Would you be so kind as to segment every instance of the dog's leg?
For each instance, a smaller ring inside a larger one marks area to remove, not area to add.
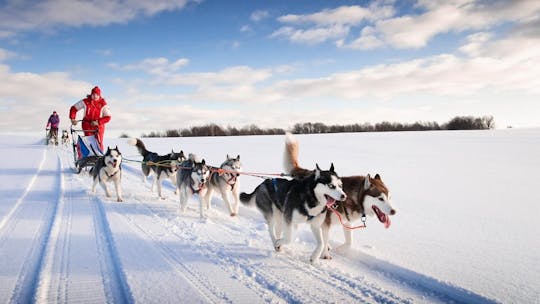
[[[157,189],[158,193],[158,197],[163,200],[166,198],[162,195],[162,177],[160,176],[156,176]]]
[[[280,248],[275,247],[276,241],[277,243],[277,238],[275,232],[275,216],[269,215],[267,216],[265,216],[265,218],[268,228],[268,230],[272,243],[273,244],[276,251],[280,251]]]
[[[151,191],[153,193],[155,191],[156,187],[159,182],[158,179],[158,175],[156,174],[154,174],[154,179],[152,184]]]
[[[95,194],[96,188],[98,182],[98,178],[96,177],[94,177],[93,180],[92,190],[92,194]]]
[[[173,175],[169,177],[172,184],[175,188],[174,194],[177,195],[178,195],[178,190],[179,192],[177,182],[176,175]]]
[[[275,246],[276,251],[280,251],[283,245],[289,244],[290,243],[292,239],[293,229],[293,224],[286,221],[285,221],[283,237],[275,241]]]
[[[230,214],[230,216],[235,216],[236,214],[235,210],[231,204],[231,201],[230,201],[227,189],[220,187],[220,190],[223,201],[225,201],[229,210]]]
[[[233,212],[236,216],[237,213],[238,215],[240,202],[239,199],[239,190],[240,188],[238,180],[237,181],[232,189],[232,196],[234,201]]]
[[[114,183],[117,196],[117,202],[121,202],[123,201],[122,196],[122,191],[120,183],[120,177],[114,181]]]
[[[105,191],[106,197],[109,197],[107,198],[111,197],[111,195],[105,181],[102,180],[100,183],[104,191]]]
[[[329,238],[328,238],[330,226],[323,223],[321,226],[323,245],[323,249],[322,253],[320,257],[323,259],[332,259],[332,257],[329,252],[330,248],[329,243],[328,245]]]
[[[319,216],[319,217],[312,220],[311,223],[311,229],[314,236],[317,242],[317,246],[313,252],[309,261],[313,264],[317,263],[319,259],[320,258],[324,248],[324,241],[323,233],[321,227],[322,221],[324,220],[324,216]]]
[[[205,199],[206,195],[206,191],[202,190],[202,188],[199,192],[199,201],[200,213],[200,217],[201,219],[205,219],[206,218],[205,211],[205,205],[207,205],[208,204]],[[204,193],[202,192],[204,191]]]
[[[276,216],[275,219],[275,232],[276,238],[280,238],[282,237],[283,221],[283,217],[281,216]],[[277,209],[273,211],[279,213],[279,211]]]
[[[205,209],[206,209],[210,210],[211,204],[211,200],[213,195],[214,189],[210,188],[209,187],[206,191],[204,198],[205,200],[204,205]]]
[[[179,206],[178,213],[181,214],[185,214],[186,208],[187,208],[188,196],[187,189],[184,187],[180,187],[179,192]]]

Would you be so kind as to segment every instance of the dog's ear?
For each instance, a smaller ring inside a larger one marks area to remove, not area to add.
[[[333,162],[332,164],[331,162],[331,166],[329,170],[329,171],[335,173],[334,168]]]
[[[320,176],[321,169],[320,168],[318,165],[319,164],[316,164],[315,175],[315,179],[318,179]]]
[[[205,161],[206,160],[202,159],[201,163],[204,167],[205,163]]]
[[[228,160],[232,159],[231,158],[228,153],[226,156],[227,161]]]
[[[367,174],[364,181],[364,189],[369,189],[371,185],[370,181],[370,177],[371,178],[369,174]]]
[[[381,180],[381,178],[379,174],[376,174],[374,178],[374,179]]]
[[[236,160],[239,161],[240,161],[240,155],[237,155],[237,156]]]

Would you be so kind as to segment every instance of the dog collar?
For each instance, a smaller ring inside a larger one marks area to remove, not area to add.
[[[324,213],[325,211],[326,213],[327,207],[326,205],[323,209],[318,215],[314,216],[309,215],[307,216],[307,220],[310,221],[314,218]]]

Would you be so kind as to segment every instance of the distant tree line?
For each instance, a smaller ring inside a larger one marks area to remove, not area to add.
[[[315,123],[298,123],[294,125],[290,131],[296,134],[338,133],[351,132],[376,132],[399,131],[419,131],[442,130],[480,130],[493,129],[495,125],[493,116],[476,117],[470,116],[456,116],[447,123],[441,124],[434,121],[430,122],[401,123],[384,121],[373,125],[369,123],[341,125],[328,125],[319,122]],[[153,131],[147,134],[142,134],[141,137],[191,137],[214,136],[232,136],[255,135],[272,135],[285,134],[286,129],[277,128],[263,129],[253,124],[240,128],[230,126],[224,127],[211,123],[206,125],[174,130],[168,130],[163,132]],[[122,134],[121,137],[128,137],[128,134]]]

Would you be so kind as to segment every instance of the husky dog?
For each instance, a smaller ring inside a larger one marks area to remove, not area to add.
[[[240,201],[247,205],[255,205],[263,215],[268,226],[270,236],[276,251],[280,251],[282,245],[290,243],[294,227],[299,223],[309,223],[312,231],[317,242],[317,246],[311,255],[310,262],[315,263],[321,255],[327,242],[324,238],[321,227],[326,217],[327,204],[333,204],[337,200],[343,200],[347,198],[342,188],[341,178],[335,173],[333,163],[328,171],[321,170],[317,164],[315,170],[304,178],[291,180],[280,178],[268,179],[259,185],[252,194],[240,193]],[[284,238],[280,238],[283,223],[284,225]]]
[[[214,191],[218,190],[221,195],[223,201],[225,201],[230,211],[230,216],[234,216],[238,213],[239,203],[239,191],[240,185],[238,179],[239,173],[234,172],[241,172],[241,164],[239,155],[235,158],[227,155],[225,160],[219,168],[212,168],[214,169],[210,175],[208,183],[208,189],[205,196],[206,208],[210,210],[210,202]],[[234,207],[231,203],[229,196],[229,192],[231,193],[234,201]],[[225,170],[221,173],[219,169]]]
[[[63,145],[66,146],[69,144],[69,135],[67,131],[67,130],[64,129],[62,132],[62,135],[61,140]]]
[[[367,215],[375,215],[382,224],[388,229],[391,223],[390,216],[395,214],[396,212],[391,203],[388,189],[378,173],[373,178],[368,174],[365,176],[355,176],[341,177],[343,184],[343,189],[347,195],[347,199],[336,203],[336,211],[340,214],[345,225],[349,226],[351,222]],[[301,168],[298,164],[298,152],[299,148],[298,143],[289,132],[287,132],[284,157],[284,164],[285,172],[289,173],[296,179],[302,179],[312,174],[312,171]],[[323,234],[327,235],[331,225],[340,224],[339,217],[332,212],[327,212],[325,221],[322,227]],[[344,248],[350,248],[352,243],[352,231],[344,226],[343,230],[345,238]],[[327,251],[330,247],[326,247],[323,255],[330,256]]]
[[[152,172],[155,176],[154,182],[152,185],[152,192],[157,185],[158,194],[159,198],[164,199],[166,198],[162,195],[162,180],[169,178],[172,184],[176,186],[176,182],[177,166],[173,165],[176,163],[180,163],[186,159],[182,150],[178,154],[172,150],[171,153],[164,155],[159,155],[156,153],[147,150],[143,142],[139,139],[129,139],[128,144],[136,146],[139,152],[143,157],[143,161],[141,167],[143,174],[143,179],[145,183],[147,178]],[[178,188],[175,189],[175,194],[178,194]]]
[[[92,175],[93,179],[92,193],[95,193],[96,184],[100,183],[105,192],[107,197],[110,197],[111,195],[107,187],[106,182],[113,182],[115,187],[118,202],[122,202],[121,179],[122,173],[121,168],[122,156],[117,146],[111,150],[108,146],[106,153],[101,157],[97,160],[93,168],[91,169],[90,174]]]
[[[208,188],[206,187],[210,174],[210,169],[206,164],[204,158],[201,162],[194,154],[189,154],[188,159],[180,163],[180,170],[177,176],[177,186],[179,194],[179,208],[178,212],[184,214],[189,200],[194,194],[198,194],[199,198],[200,216],[203,220],[205,217],[204,207],[207,205],[204,201]]]

